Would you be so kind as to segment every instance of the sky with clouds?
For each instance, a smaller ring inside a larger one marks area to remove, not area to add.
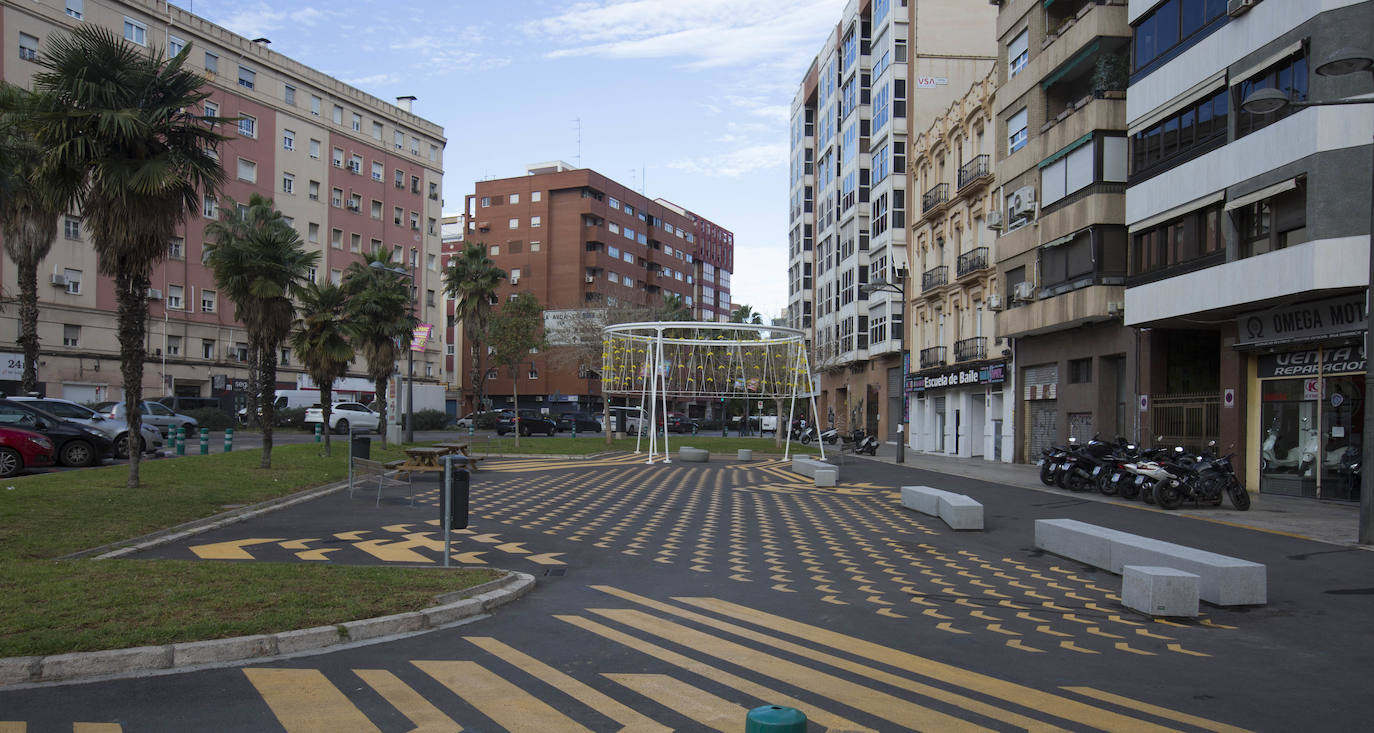
[[[448,143],[444,156],[446,213],[458,213],[477,180],[522,175],[528,163],[561,160],[593,169],[654,198],[664,198],[697,212],[735,233],[736,253],[732,300],[773,317],[786,306],[788,118],[792,98],[809,64],[840,17],[844,0],[512,0],[496,3],[461,0],[338,0],[328,3],[270,3],[253,0],[173,0],[178,5],[248,38],[268,36],[273,49],[383,99],[415,94],[415,113],[444,127]]]

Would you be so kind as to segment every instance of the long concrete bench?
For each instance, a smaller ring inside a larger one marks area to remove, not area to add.
[[[817,486],[835,486],[838,479],[838,467],[826,462],[810,458],[798,456],[792,458],[791,471],[812,478]]]
[[[684,462],[709,462],[709,451],[692,447],[683,446],[679,448],[678,457],[679,461]]]
[[[1267,568],[1261,564],[1069,519],[1035,520],[1035,544],[1037,548],[1118,574],[1128,565],[1166,567],[1194,574],[1199,577],[1199,598],[1218,606],[1261,605],[1267,603]]]
[[[903,486],[901,490],[901,499],[903,506],[927,515],[939,517],[953,529],[960,530],[980,530],[984,528],[983,515],[983,506],[975,500],[965,495],[925,486]]]
[[[1123,567],[1123,583],[1121,597],[1123,605],[1149,615],[1161,616],[1194,617],[1198,615],[1199,591],[1199,575],[1168,567],[1128,565]]]

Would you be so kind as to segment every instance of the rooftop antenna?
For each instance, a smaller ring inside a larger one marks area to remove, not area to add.
[[[582,130],[580,117],[573,120],[576,126],[577,134],[577,152],[576,156],[577,166],[581,169]]]

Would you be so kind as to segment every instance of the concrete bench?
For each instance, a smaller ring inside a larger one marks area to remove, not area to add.
[[[1267,568],[1261,564],[1069,519],[1035,520],[1035,547],[1121,575],[1126,565],[1166,567],[1198,575],[1199,598],[1218,606],[1261,605],[1267,603]]]
[[[955,530],[980,530],[984,528],[983,515],[983,506],[975,500],[965,495],[925,486],[903,486],[901,490],[901,498],[903,506],[921,513],[939,517]]]
[[[1129,565],[1123,567],[1122,603],[1127,607],[1152,616],[1197,617],[1199,604],[1199,576],[1169,567]]]
[[[737,449],[737,460],[744,461],[752,461],[752,449]]]
[[[679,448],[678,457],[679,461],[684,462],[700,462],[704,463],[709,461],[710,455],[707,450],[684,446]]]
[[[838,469],[833,467],[831,468],[824,468],[816,469],[813,479],[816,487],[832,487],[836,486],[838,478]]]
[[[839,468],[835,465],[811,458],[798,456],[792,458],[792,464],[791,471],[812,478],[817,487],[828,487],[837,485]]]

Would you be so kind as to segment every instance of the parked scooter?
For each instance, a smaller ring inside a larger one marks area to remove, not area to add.
[[[1235,508],[1243,511],[1250,507],[1250,497],[1236,476],[1231,461],[1231,455],[1217,458],[1214,454],[1215,441],[1211,441],[1203,453],[1195,455],[1186,453],[1182,447],[1175,447],[1173,459],[1161,464],[1168,475],[1159,478],[1153,488],[1155,502],[1161,507],[1167,509],[1176,509],[1186,501],[1192,501],[1195,505],[1208,504],[1221,505],[1223,493],[1227,494]]]
[[[1076,443],[1076,438],[1069,438],[1069,447],[1061,446],[1052,446],[1043,450],[1040,471],[1040,479],[1042,483],[1048,486],[1058,485],[1059,477],[1069,456],[1069,451]]]
[[[809,424],[806,420],[801,420],[793,426],[791,433],[791,439],[798,441],[804,445],[808,445],[818,437],[814,426]]]
[[[875,456],[878,448],[878,442],[876,438],[867,434],[862,428],[856,428],[850,432],[849,436],[841,436],[844,443],[844,448],[851,449],[858,454],[862,454],[866,453],[871,456]]]
[[[839,431],[833,426],[821,432],[819,437],[823,441],[829,444],[833,445],[837,443],[839,439]]]
[[[1060,473],[1060,485],[1070,491],[1081,492],[1098,488],[1099,479],[1105,472],[1109,464],[1116,465],[1109,459],[1114,445],[1094,438],[1085,445],[1069,452],[1069,461],[1066,468]]]

